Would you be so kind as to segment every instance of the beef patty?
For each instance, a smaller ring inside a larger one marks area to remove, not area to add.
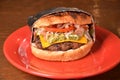
[[[36,36],[36,38],[32,40],[35,44],[36,44],[37,48],[51,51],[65,51],[70,49],[74,49],[78,48],[84,44],[82,44],[74,42],[65,42],[54,44],[46,48],[42,48],[41,42],[40,41],[39,36]]]

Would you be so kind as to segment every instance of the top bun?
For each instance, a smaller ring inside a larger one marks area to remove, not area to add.
[[[62,23],[62,22],[65,23],[69,20],[71,23],[82,24],[88,24],[92,22],[94,22],[93,19],[92,15],[89,13],[85,11],[81,10],[77,8],[71,8],[61,7],[57,7],[59,8],[55,8],[43,11],[33,16],[30,16],[28,20],[28,25],[31,26],[38,27],[36,25],[40,24],[38,25],[41,26],[47,26],[51,24],[53,24]],[[72,16],[72,14],[69,13],[65,13],[63,12],[70,12],[79,14],[79,17],[78,15],[74,16]],[[67,17],[68,19],[67,20],[63,19]],[[73,20],[76,18],[77,19],[78,17],[78,20]],[[46,23],[42,21],[48,21]],[[63,16],[60,18],[61,15],[65,15]],[[51,22],[49,21],[48,20],[48,19],[52,21]],[[61,22],[61,18],[63,21]],[[55,22],[53,22],[54,19]],[[64,14],[60,14],[63,13],[64,13]],[[57,15],[59,16],[54,16]],[[71,15],[67,15],[69,14]],[[78,21],[79,20],[81,21]],[[37,23],[38,22],[40,23]],[[51,23],[52,22],[54,23]]]

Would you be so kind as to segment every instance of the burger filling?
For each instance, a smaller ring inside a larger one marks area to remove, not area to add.
[[[92,33],[93,31],[91,25],[92,27],[92,24],[80,25],[68,23],[65,23],[61,24],[56,24],[48,26],[41,26],[38,28],[33,28],[32,31],[33,31],[32,38],[32,43],[35,43],[35,46],[40,49],[48,50],[53,51],[65,51],[70,49],[74,49],[78,48],[83,45],[88,43],[88,42],[92,40]]]

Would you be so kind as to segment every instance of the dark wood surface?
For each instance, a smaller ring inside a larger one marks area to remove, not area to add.
[[[47,78],[39,77],[23,72],[20,70],[19,70],[10,64],[6,59],[3,53],[3,45],[6,38],[13,32],[26,24],[28,16],[33,15],[43,10],[55,7],[63,6],[68,7],[76,7],[87,11],[93,14],[94,17],[96,21],[96,24],[112,32],[118,36],[119,38],[120,36],[120,0],[82,0],[0,0],[0,80],[50,80]],[[120,80],[120,64],[118,64],[118,65],[109,71],[105,72],[106,73],[100,74],[95,76],[82,79],[83,80]]]

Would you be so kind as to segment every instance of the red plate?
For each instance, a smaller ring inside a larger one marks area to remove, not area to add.
[[[96,40],[95,44],[92,49],[90,53],[85,57],[79,60],[68,62],[52,62],[38,59],[31,54],[30,46],[25,46],[27,54],[30,60],[30,64],[36,67],[31,67],[27,69],[26,68],[24,64],[22,63],[18,54],[18,48],[23,40],[29,36],[30,36],[30,30],[28,26],[25,26],[21,28],[12,33],[6,40],[4,44],[4,53],[8,61],[13,65],[19,69],[23,71],[34,75],[50,78],[68,79],[69,78],[82,78],[86,77],[91,76],[102,73],[109,70],[115,66],[120,62],[120,39],[112,33],[100,27],[97,27],[96,25]],[[29,41],[30,37],[27,41],[29,43],[30,39]],[[30,68],[34,68],[36,70],[34,70]]]

